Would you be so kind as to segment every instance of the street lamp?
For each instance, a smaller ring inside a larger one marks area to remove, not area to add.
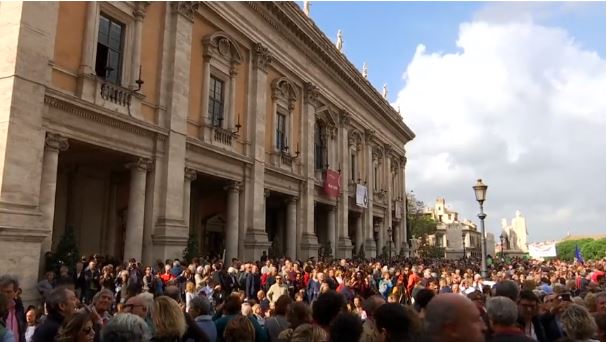
[[[500,248],[502,256],[502,260],[504,257],[504,243],[505,237],[503,231],[500,235],[500,244],[501,248]]]
[[[484,279],[488,278],[487,277],[487,273],[486,250],[487,252],[486,242],[484,222],[486,215],[483,211],[483,204],[486,198],[486,193],[488,186],[482,183],[482,179],[478,179],[476,183],[473,187],[475,194],[476,199],[479,203],[480,207],[480,212],[478,215],[481,225],[481,232],[482,236],[481,251],[482,255],[481,264],[481,274]]]
[[[465,239],[466,233],[462,228],[462,244],[463,256],[465,260],[467,257],[465,247]]]
[[[388,245],[389,255],[389,259],[391,259],[391,249],[393,236],[392,235],[392,230],[391,226],[388,226],[387,229],[387,233],[389,237]]]

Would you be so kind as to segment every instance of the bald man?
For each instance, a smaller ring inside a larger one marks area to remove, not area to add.
[[[486,325],[482,320],[479,311],[474,303],[469,299],[458,294],[448,293],[436,295],[427,305],[425,314],[424,329],[429,341],[454,342],[483,342],[485,339],[484,331],[486,330]]]

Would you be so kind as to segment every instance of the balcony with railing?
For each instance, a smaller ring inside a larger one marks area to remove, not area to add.
[[[232,146],[232,142],[233,134],[231,130],[229,130],[219,127],[214,127],[213,130],[213,139],[216,143],[217,142],[226,146]]]
[[[129,89],[122,87],[106,81],[101,84],[101,89],[100,94],[103,99],[112,103],[125,107],[130,107],[132,98],[133,91]]]

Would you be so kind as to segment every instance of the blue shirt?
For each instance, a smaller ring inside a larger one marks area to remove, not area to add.
[[[196,323],[201,330],[204,331],[210,342],[216,342],[217,338],[217,329],[214,322],[212,321],[212,317],[209,315],[202,315],[195,318]]]

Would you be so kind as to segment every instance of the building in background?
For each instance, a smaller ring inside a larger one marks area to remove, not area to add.
[[[211,254],[256,261],[264,252],[303,259],[324,253],[346,258],[363,248],[369,258],[388,245],[395,251],[407,241],[405,226],[405,144],[415,137],[398,113],[294,2],[3,2],[0,8],[0,84],[3,96],[0,107],[0,273],[17,274],[24,285],[24,299],[33,297],[42,254],[55,248],[66,226],[73,226],[81,253],[111,255],[121,259],[135,258],[149,265],[153,260],[180,257],[190,235],[199,240],[201,255]]]

